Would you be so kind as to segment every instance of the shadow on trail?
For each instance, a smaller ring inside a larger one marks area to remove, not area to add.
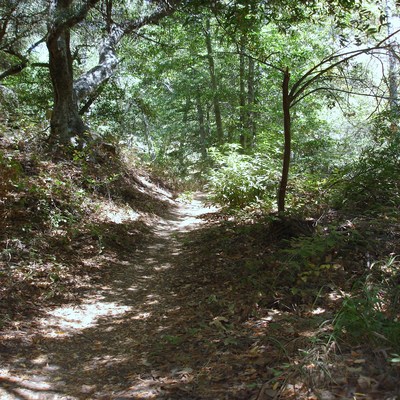
[[[50,399],[121,399],[249,399],[254,392],[243,384],[242,374],[250,374],[254,371],[246,367],[245,355],[253,341],[245,332],[231,337],[228,318],[218,315],[230,305],[219,303],[220,299],[213,297],[210,287],[226,284],[211,265],[201,266],[202,257],[190,248],[189,233],[202,227],[197,217],[207,211],[201,205],[200,198],[190,204],[179,207],[157,225],[144,246],[129,255],[126,246],[121,246],[121,254],[111,253],[103,255],[102,263],[108,263],[107,278],[93,285],[92,290],[83,294],[79,302],[64,304],[50,310],[38,318],[33,317],[20,328],[3,333],[1,348],[0,395],[1,399]]]

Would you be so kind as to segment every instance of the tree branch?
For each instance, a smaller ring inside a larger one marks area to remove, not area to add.
[[[327,86],[325,87],[321,86],[303,94],[301,97],[296,99],[291,105],[291,107],[293,107],[302,100],[312,94],[319,91],[324,90],[331,92],[333,91],[347,94],[368,97],[372,97],[376,99],[391,100],[390,96],[386,96],[382,95],[374,94],[363,93],[337,88]]]
[[[74,26],[85,19],[88,13],[100,0],[88,0],[82,4],[82,5],[76,12],[70,13],[66,15],[58,16],[54,16],[54,27],[51,31],[50,35],[55,36],[59,36],[61,33],[63,31]],[[54,11],[55,12],[59,11],[56,8]]]
[[[396,34],[400,32],[398,29],[397,31],[386,37],[375,45],[370,47],[332,55],[326,58],[312,68],[308,71],[293,85],[290,93],[293,99],[294,100],[304,92],[311,84],[317,80],[324,74],[335,67],[360,55],[365,54],[372,51],[377,50],[384,48],[383,44]],[[318,71],[317,70],[325,65],[330,62],[334,62],[333,63],[322,69]],[[314,77],[312,75],[315,73]],[[308,79],[311,75],[312,77]]]
[[[3,50],[4,52],[9,54],[19,59],[21,62],[12,66],[5,71],[0,74],[0,81],[10,76],[19,74],[22,70],[26,68],[29,64],[28,56],[37,46],[45,41],[45,38],[42,38],[36,42],[29,47],[27,51],[27,55],[23,55],[11,48]],[[32,66],[39,67],[48,67],[48,64],[42,63],[33,63]]]
[[[19,74],[22,70],[26,68],[28,62],[24,61],[20,63],[12,66],[8,69],[0,74],[0,81],[1,81],[10,76]]]
[[[75,80],[74,85],[74,89],[78,99],[81,100],[93,93],[102,82],[110,78],[113,74],[119,63],[116,53],[116,47],[123,37],[129,34],[136,32],[145,25],[156,24],[163,18],[173,13],[181,2],[181,0],[164,0],[161,5],[157,7],[155,11],[134,21],[127,21],[119,25],[114,24],[110,29],[109,35],[104,39],[99,51],[99,61],[96,66]]]
[[[174,13],[182,1],[183,0],[163,0],[158,6],[154,12],[148,15],[146,15],[134,21],[127,21],[121,25],[121,29],[122,29],[125,35],[132,33],[137,31],[144,26],[149,25],[155,25],[159,23],[159,21],[165,17]]]

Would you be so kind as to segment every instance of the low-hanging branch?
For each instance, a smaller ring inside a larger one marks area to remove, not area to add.
[[[307,97],[312,94],[319,91],[339,92],[351,95],[359,96],[376,98],[377,99],[389,100],[393,99],[389,96],[382,95],[357,92],[350,90],[342,89],[334,87],[324,86],[320,86],[303,94],[303,95],[294,102],[291,104],[291,108],[293,107],[306,97]]]
[[[294,101],[311,85],[332,69],[363,54],[367,54],[376,50],[386,49],[389,45],[384,44],[391,38],[400,32],[400,29],[387,36],[375,45],[365,48],[342,53],[336,53],[326,58],[306,72],[292,87],[290,91],[290,95]],[[323,66],[321,70],[318,69]],[[324,68],[327,63],[328,65]]]
[[[35,67],[47,67],[50,66],[46,63],[29,63],[29,56],[35,48],[45,41],[45,38],[43,37],[31,45],[27,50],[25,56],[12,48],[7,48],[3,50],[6,53],[11,55],[20,60],[20,62],[11,66],[5,71],[0,74],[0,81],[1,81],[10,76],[18,74],[23,70],[30,65],[30,66]]]

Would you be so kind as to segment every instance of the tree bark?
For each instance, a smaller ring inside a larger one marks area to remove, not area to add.
[[[211,32],[211,26],[209,17],[206,21],[205,39],[207,50],[207,56],[209,67],[211,85],[211,89],[213,94],[213,102],[215,119],[217,135],[217,144],[222,145],[224,141],[223,129],[218,89],[217,79],[215,69],[215,65],[212,47]]]
[[[53,0],[50,9],[52,25],[49,29],[48,39],[46,43],[49,53],[49,67],[53,88],[54,104],[53,111],[50,123],[51,131],[49,139],[49,143],[54,146],[57,145],[66,146],[71,145],[71,139],[75,136],[82,137],[86,128],[79,113],[77,100],[73,88],[73,78],[72,57],[70,49],[70,29],[68,25],[64,25],[62,30],[57,22],[63,15],[67,15],[73,0]]]
[[[204,110],[201,101],[200,92],[197,92],[196,97],[196,103],[197,113],[199,128],[200,143],[201,155],[203,160],[206,159],[207,154],[206,151],[206,132],[205,121]]]
[[[85,19],[88,12],[100,0],[85,0],[79,8],[73,11],[73,0],[50,0],[50,25],[48,29],[47,46],[49,53],[49,66],[54,94],[54,108],[51,120],[51,131],[49,139],[50,144],[65,146],[70,145],[73,137],[77,136],[82,141],[86,127],[78,111],[78,101],[93,95],[101,84],[112,76],[118,64],[118,59],[116,55],[116,46],[124,36],[138,30],[145,25],[158,23],[160,19],[174,12],[181,0],[162,0],[158,2],[158,6],[152,14],[134,20],[111,26],[110,15],[112,2],[108,1],[107,5],[106,28],[108,35],[104,40],[99,52],[99,64],[73,82],[73,76],[72,59],[70,47],[70,29],[77,24]]]
[[[182,0],[169,0],[167,1],[159,1],[159,5],[155,11],[149,15],[137,19],[132,21],[126,21],[119,24],[111,23],[110,17],[112,4],[109,0],[107,4],[106,27],[108,34],[104,39],[99,51],[99,60],[96,66],[75,80],[74,87],[78,100],[81,100],[93,93],[101,83],[110,78],[114,73],[119,63],[116,53],[117,46],[123,37],[137,31],[145,25],[153,24],[158,24],[161,19],[173,13]]]
[[[389,73],[388,77],[389,95],[390,99],[389,102],[391,111],[397,115],[399,114],[399,110],[398,89],[397,69],[398,63],[395,54],[395,49],[394,49],[397,44],[394,36],[389,43],[390,44],[388,52],[389,64]],[[386,0],[385,9],[386,16],[387,22],[387,34],[390,35],[394,34],[393,23],[393,18],[392,5],[390,1]]]
[[[253,58],[249,57],[248,72],[248,80],[247,84],[248,88],[247,99],[248,104],[247,127],[248,131],[251,136],[250,141],[250,146],[254,145],[256,134],[255,107],[255,63]]]
[[[99,51],[99,60],[97,65],[87,72],[83,74],[74,81],[74,89],[77,100],[81,100],[88,96],[92,95],[101,84],[112,76],[118,65],[118,59],[116,55],[116,47],[126,33],[119,27],[114,24],[110,29],[109,35],[104,39]]]
[[[245,79],[245,57],[244,53],[245,49],[245,40],[242,34],[240,41],[239,67],[239,121],[240,141],[241,147],[245,153],[249,146],[248,139],[248,134],[246,131],[246,113],[245,109],[246,105]]]
[[[284,133],[284,148],[283,161],[282,172],[278,195],[278,213],[282,215],[285,211],[285,203],[289,172],[291,151],[291,114],[290,116],[291,97],[289,94],[290,73],[288,67],[284,72],[283,82],[282,87],[282,105],[283,111]]]

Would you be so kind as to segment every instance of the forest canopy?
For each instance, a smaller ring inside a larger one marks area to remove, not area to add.
[[[0,0],[0,354],[0,397],[32,399],[93,398],[304,400],[399,398],[400,332],[400,128],[399,123],[400,1],[387,0]]]
[[[40,124],[50,121],[45,140],[53,153],[66,154],[83,147],[97,137],[135,149],[154,164],[174,169],[180,176],[207,175],[217,201],[232,206],[243,206],[261,201],[285,212],[290,168],[296,179],[301,174],[301,185],[293,190],[310,191],[304,185],[311,181],[314,187],[361,155],[379,135],[381,142],[385,134],[384,114],[393,133],[397,109],[398,57],[396,3],[389,1],[352,1],[336,0],[297,2],[280,0],[264,2],[256,1],[120,1],[104,0],[22,1],[8,0],[1,4],[0,51],[2,56],[0,78],[4,112],[18,104],[28,117]],[[360,129],[364,121],[380,120],[382,125],[377,128]],[[220,184],[225,174],[232,174],[232,181]]]

